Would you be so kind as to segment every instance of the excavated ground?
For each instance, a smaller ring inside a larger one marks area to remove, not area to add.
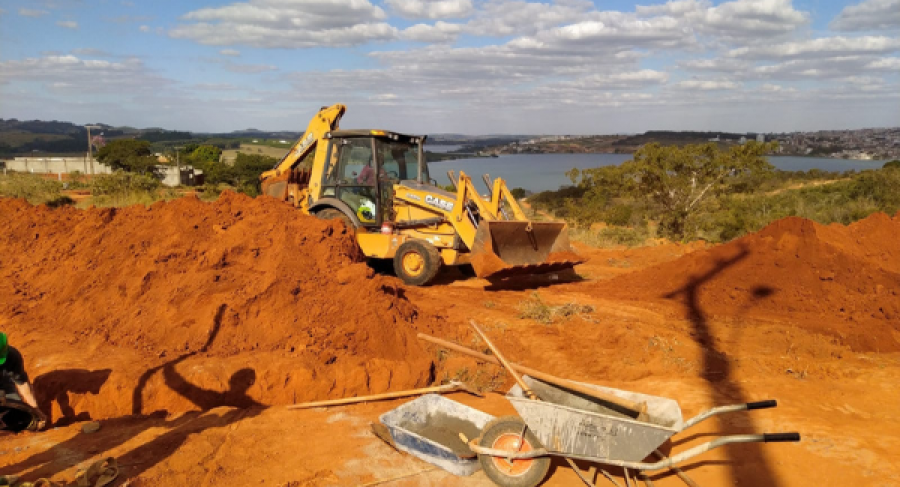
[[[41,357],[31,374],[39,376],[42,393],[54,397],[71,394],[70,402],[98,419],[162,410],[172,413],[225,405],[280,404],[422,386],[431,380],[431,358],[414,338],[417,331],[440,331],[441,320],[422,319],[396,280],[375,274],[360,260],[354,243],[342,225],[304,216],[274,200],[227,194],[211,205],[193,198],[121,209],[48,209],[13,200],[0,201],[0,324],[15,345],[28,349],[30,344],[53,336],[50,350],[39,348],[28,355]],[[104,383],[94,395],[71,390],[72,384],[98,382]],[[76,360],[54,361],[51,357],[68,349],[75,353]]]
[[[851,226],[822,226],[798,219],[781,220],[758,233],[722,246],[666,244],[638,249],[576,249],[589,260],[576,269],[582,280],[567,281],[564,276],[522,279],[502,287],[447,271],[434,287],[405,289],[395,278],[371,274],[358,259],[341,226],[300,216],[275,202],[230,195],[212,205],[188,199],[144,209],[74,211],[33,208],[18,202],[0,201],[0,274],[0,325],[23,351],[44,407],[63,421],[101,419],[101,432],[84,435],[76,424],[40,433],[0,437],[0,473],[71,480],[79,467],[104,456],[116,456],[123,465],[119,486],[256,484],[282,486],[368,485],[493,485],[481,472],[462,480],[393,450],[369,433],[369,422],[407,400],[291,412],[277,404],[419,386],[431,379],[456,379],[502,391],[512,383],[499,368],[416,342],[418,330],[483,349],[465,324],[475,318],[510,359],[562,377],[674,398],[688,417],[712,406],[776,398],[778,409],[734,414],[705,422],[665,447],[677,452],[723,434],[798,431],[804,436],[800,444],[744,444],[713,451],[683,465],[700,486],[900,485],[896,454],[900,446],[899,390],[900,216],[875,215]],[[498,416],[514,412],[500,394],[479,398],[458,393],[451,398]],[[578,310],[545,325],[525,316],[538,302],[550,308]],[[556,461],[546,486],[581,485],[567,465]],[[656,472],[654,486],[684,485],[674,474]],[[621,470],[609,470],[624,485]]]

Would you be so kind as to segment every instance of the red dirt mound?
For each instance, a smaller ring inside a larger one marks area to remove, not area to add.
[[[695,252],[674,261],[629,274],[600,285],[603,293],[634,299],[663,298],[682,301],[687,316],[773,317],[794,320],[798,327],[833,336],[858,351],[900,351],[900,214],[892,218],[880,212],[848,226],[834,224],[825,226],[800,218],[787,218],[774,222],[759,232],[719,246]]]
[[[397,279],[375,275],[360,260],[356,245],[341,224],[308,217],[275,200],[227,193],[211,205],[192,198],[120,209],[88,209],[33,207],[22,201],[0,199],[0,323],[22,343],[45,340],[51,334],[55,341],[94,350],[93,367],[109,363],[116,388],[127,389],[141,373],[157,370],[162,381],[170,364],[166,386],[175,390],[171,367],[203,362],[193,368],[200,387],[223,388],[240,363],[253,368],[254,375],[265,383],[249,390],[254,401],[273,403],[419,386],[428,381],[432,360],[416,341],[415,331],[433,331],[406,297]],[[155,406],[172,410],[170,397],[162,392]],[[193,406],[211,407],[219,404],[209,400]],[[187,402],[177,409],[193,408]],[[134,360],[114,359],[126,355]]]

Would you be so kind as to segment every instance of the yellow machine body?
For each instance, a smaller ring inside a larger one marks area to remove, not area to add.
[[[375,259],[394,259],[394,267],[400,277],[412,284],[426,284],[437,271],[433,266],[470,264],[478,277],[497,279],[526,274],[537,274],[568,269],[583,261],[571,251],[565,223],[529,221],[502,179],[489,180],[488,195],[480,195],[467,174],[450,175],[455,191],[443,190],[430,178],[424,156],[425,136],[413,136],[382,130],[339,130],[338,122],[347,109],[343,104],[320,109],[307,129],[276,167],[260,176],[263,193],[290,203],[306,213],[325,218],[339,218],[354,229],[358,244],[367,257]]]

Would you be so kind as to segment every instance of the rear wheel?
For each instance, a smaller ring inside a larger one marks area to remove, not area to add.
[[[316,217],[320,219],[326,220],[330,220],[334,219],[342,221],[346,226],[348,230],[351,234],[355,231],[355,227],[351,219],[345,214],[339,210],[332,208],[327,208],[316,213]]]
[[[420,240],[408,240],[401,245],[395,255],[393,263],[396,275],[409,285],[419,286],[426,285],[435,277],[440,269],[442,262],[439,251],[430,243]]]
[[[496,484],[503,487],[535,487],[543,480],[549,470],[551,461],[549,457],[540,457],[529,459],[516,459],[511,461],[505,458],[486,455],[479,455],[479,460],[486,475]],[[542,447],[534,434],[526,428],[525,422],[521,418],[514,416],[508,416],[496,419],[486,425],[481,436],[479,443],[483,447],[516,452],[528,452]]]

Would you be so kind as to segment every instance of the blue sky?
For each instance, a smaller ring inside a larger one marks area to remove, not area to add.
[[[564,0],[537,2],[518,0],[263,0],[226,1],[118,0],[0,0],[0,117],[169,128],[196,131],[228,131],[249,128],[301,131],[319,106],[341,103],[349,105],[342,127],[381,127],[415,133],[533,133],[556,134],[627,133],[658,129],[728,131],[785,131],[900,126],[900,0],[835,1],[831,0],[734,0],[612,1]]]

